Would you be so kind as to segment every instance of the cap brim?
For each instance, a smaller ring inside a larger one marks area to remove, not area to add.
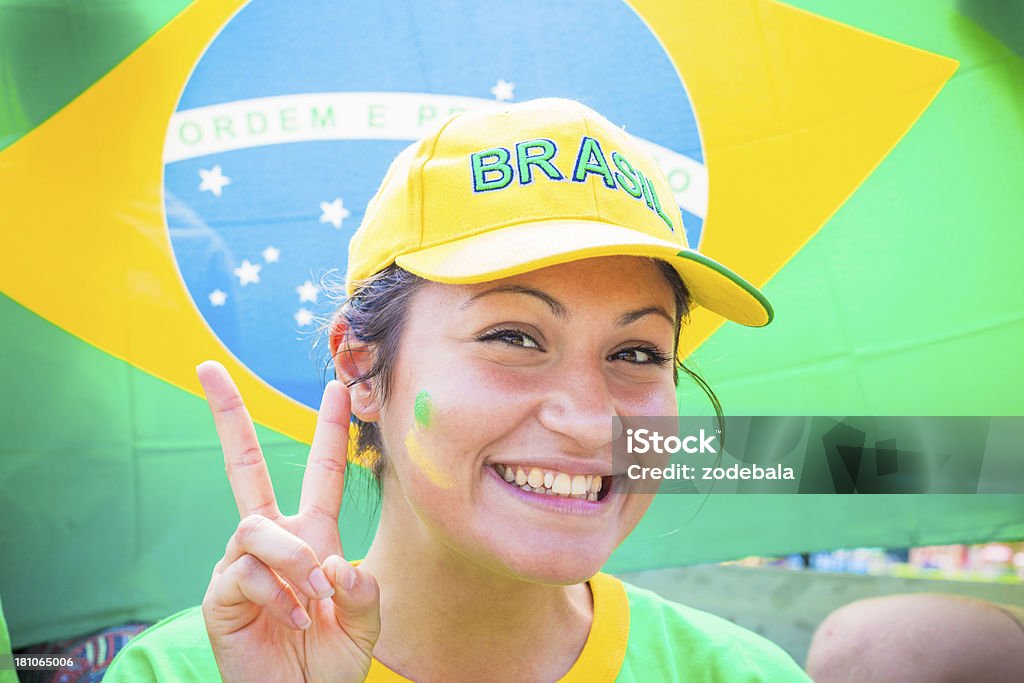
[[[517,224],[469,236],[398,256],[394,261],[402,268],[428,280],[449,284],[470,284],[508,277],[545,267],[598,256],[629,255],[654,257],[665,260],[675,267],[693,296],[694,303],[746,326],[764,326],[772,321],[773,310],[766,298],[751,284],[721,264],[691,249],[683,249],[677,244],[607,222],[579,220],[552,220]]]

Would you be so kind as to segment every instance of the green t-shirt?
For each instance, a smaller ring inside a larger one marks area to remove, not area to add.
[[[18,677],[13,667],[13,661],[11,644],[3,612],[2,603],[0,603],[0,683],[18,683]]]
[[[648,683],[660,681],[764,683],[810,683],[810,679],[786,652],[768,640],[725,619],[663,599],[655,593],[625,583],[602,572],[589,580],[595,606],[591,631],[578,660],[559,683]],[[134,638],[116,657],[104,678],[104,683],[220,681],[219,674],[199,606],[174,614]],[[407,679],[373,659],[367,680],[371,683],[408,683]]]

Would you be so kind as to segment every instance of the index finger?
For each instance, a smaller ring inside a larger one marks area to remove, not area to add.
[[[325,388],[303,480],[299,509],[300,514],[314,513],[334,521],[336,526],[343,494],[345,470],[347,460],[351,403],[348,389],[339,380],[331,380]]]
[[[256,435],[255,428],[238,390],[226,369],[216,361],[208,360],[197,366],[196,371],[207,398],[222,448],[227,474],[241,518],[255,513],[273,519],[281,516],[276,501],[269,472]]]

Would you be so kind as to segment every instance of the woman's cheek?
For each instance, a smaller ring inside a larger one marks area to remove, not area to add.
[[[409,463],[428,484],[437,489],[448,490],[456,488],[458,482],[454,473],[456,463],[450,460],[452,453],[458,450],[456,444],[445,441],[445,427],[451,416],[444,410],[439,410],[438,403],[428,388],[421,388],[416,395],[413,404],[413,420],[401,441]]]
[[[487,436],[481,433],[482,428],[491,423],[487,417],[495,409],[485,404],[484,398],[452,391],[453,383],[447,383],[439,388],[435,385],[418,390],[413,403],[413,421],[401,440],[408,462],[423,481],[432,488],[449,491],[458,487],[465,470],[476,468],[473,455],[478,450],[475,445],[466,441],[467,436],[477,437],[483,444]],[[471,412],[467,407],[475,407]]]
[[[675,415],[678,409],[676,389],[673,380],[669,380],[643,384],[627,384],[619,386],[618,401],[620,414],[636,416],[656,416]]]
[[[477,401],[503,400],[507,405],[509,397],[521,400],[544,389],[545,380],[550,379],[550,373],[545,373],[542,369],[534,367],[521,367],[513,365],[506,365],[481,359],[470,368],[471,374],[466,381],[457,383],[464,394],[472,394]]]
[[[435,458],[426,436],[424,429],[415,423],[407,433],[403,442],[409,461],[430,484],[439,489],[450,490],[456,487],[457,483],[448,466],[443,462]]]

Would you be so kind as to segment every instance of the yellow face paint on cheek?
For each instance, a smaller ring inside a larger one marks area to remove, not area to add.
[[[415,419],[416,423],[407,434],[404,443],[411,461],[419,467],[424,474],[435,486],[445,489],[455,488],[455,480],[437,464],[424,453],[419,440],[423,427],[428,427],[431,421],[430,410],[430,397],[426,391],[421,391],[416,398],[415,409]]]

